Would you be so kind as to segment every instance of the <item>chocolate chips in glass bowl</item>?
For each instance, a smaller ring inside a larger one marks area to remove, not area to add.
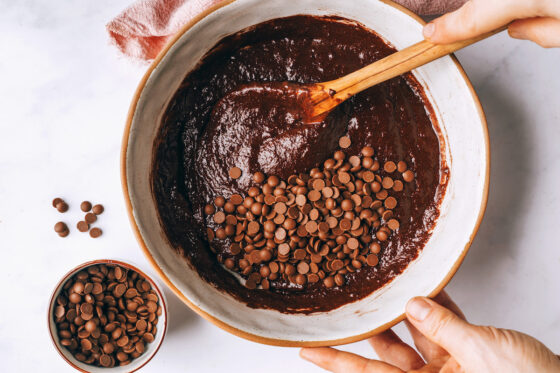
[[[403,160],[387,161],[382,165],[374,157],[374,149],[366,145],[359,155],[347,156],[343,150],[338,150],[318,168],[313,168],[307,173],[294,174],[283,180],[274,175],[265,176],[261,171],[253,175],[254,186],[250,187],[244,195],[234,194],[226,198],[219,196],[204,207],[204,213],[215,228],[207,227],[207,234],[211,250],[214,241],[229,240],[229,252],[217,254],[217,259],[228,269],[241,275],[245,280],[245,286],[250,289],[261,288],[267,290],[275,282],[300,286],[321,281],[326,288],[345,285],[345,274],[357,271],[363,266],[375,266],[380,262],[378,257],[383,245],[401,225],[393,210],[399,203],[395,195],[404,190],[404,184],[414,182],[414,174]],[[351,146],[351,139],[345,135],[339,142],[340,149],[345,149]],[[239,177],[241,170],[235,166],[228,172],[234,180]]]
[[[60,292],[53,301],[50,316],[54,322],[54,331],[51,326],[51,332],[57,334],[59,345],[70,352],[75,359],[83,363],[101,367],[110,367],[127,365],[144,354],[149,344],[158,338],[158,333],[164,333],[158,326],[158,322],[163,312],[163,304],[158,292],[144,276],[130,268],[109,262],[86,266],[70,277],[63,283]]]

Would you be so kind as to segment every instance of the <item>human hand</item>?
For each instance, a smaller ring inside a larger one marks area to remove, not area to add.
[[[301,357],[314,363],[323,368],[336,373],[369,373],[432,372],[474,372],[478,373],[491,372],[536,372],[543,373],[560,371],[560,359],[545,346],[534,338],[519,332],[491,327],[474,325],[467,323],[461,311],[445,292],[441,292],[433,301],[427,298],[414,298],[408,302],[406,309],[407,315],[407,326],[416,346],[422,357],[410,346],[405,344],[391,329],[369,339],[371,344],[381,360],[368,359],[352,353],[340,351],[329,347],[311,348],[303,348],[300,352]]]
[[[449,43],[477,36],[496,29],[511,22],[508,28],[508,33],[512,38],[531,40],[543,47],[560,47],[560,0],[470,0],[457,10],[439,17],[426,25],[423,32],[426,39],[438,44]]]

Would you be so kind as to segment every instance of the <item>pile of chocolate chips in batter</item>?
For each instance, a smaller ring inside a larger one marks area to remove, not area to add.
[[[245,286],[250,289],[258,288],[269,289],[271,281],[280,281],[301,286],[322,281],[326,288],[345,285],[345,274],[354,272],[363,266],[376,266],[379,261],[377,256],[381,249],[380,242],[388,240],[393,232],[399,229],[399,221],[393,212],[399,201],[390,193],[403,191],[404,183],[414,181],[414,174],[403,161],[387,161],[382,166],[374,156],[374,148],[367,146],[361,150],[361,156],[346,157],[344,150],[338,150],[318,168],[313,168],[307,173],[294,174],[283,180],[274,175],[265,176],[262,172],[254,173],[253,179],[257,185],[248,189],[245,196],[234,194],[227,199],[222,196],[215,198],[214,203],[205,206],[204,213],[220,226],[217,230],[206,228],[211,249],[213,241],[233,238],[228,254],[218,254],[217,258],[226,268],[239,274],[246,279]],[[339,141],[340,149],[347,149],[351,144],[350,137],[344,136]],[[234,167],[229,170],[230,177],[237,180],[241,175],[241,169]],[[382,177],[378,172],[381,168],[391,176]]]

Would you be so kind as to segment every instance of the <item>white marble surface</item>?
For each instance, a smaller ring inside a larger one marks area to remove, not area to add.
[[[126,258],[152,273],[133,236],[125,212],[119,177],[119,156],[121,137],[129,102],[146,67],[127,61],[110,45],[103,25],[128,4],[128,0],[41,1],[37,0],[16,1],[0,0],[0,248],[2,255],[0,316],[0,358],[5,372],[33,371],[56,372],[72,370],[55,352],[47,334],[46,309],[49,296],[60,276],[74,266],[89,259],[112,257]],[[458,54],[480,97],[488,117],[492,148],[491,192],[485,219],[469,254],[448,289],[473,322],[517,329],[537,337],[560,354],[560,246],[557,238],[560,219],[560,145],[560,80],[559,76],[560,50],[544,50],[527,42],[515,41],[502,34]],[[144,371],[243,372],[265,367],[270,371],[319,372],[297,357],[297,349],[279,348],[255,344],[226,333],[197,316],[168,291],[170,309],[170,330],[160,351]],[[93,240],[73,228],[82,215],[78,206],[83,198],[103,203],[107,210],[98,220],[105,233],[99,240]],[[52,230],[53,223],[61,219],[71,224],[72,234],[61,240]],[[72,206],[68,213],[61,215],[49,205],[54,196],[63,196]],[[344,348],[374,357],[367,343],[362,341]]]

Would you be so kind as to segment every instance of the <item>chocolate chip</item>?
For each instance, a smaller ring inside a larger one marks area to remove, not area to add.
[[[55,232],[61,237],[65,237],[69,235],[69,230],[67,226],[64,222],[57,222],[54,227]]]
[[[229,171],[229,176],[233,179],[237,179],[241,176],[242,172],[240,168],[236,167],[232,167]]]
[[[397,201],[394,197],[390,196],[391,197],[387,197],[384,202],[385,207],[389,209],[393,209],[395,208],[397,204]]]
[[[381,250],[381,248],[380,244],[376,242],[372,242],[369,246],[369,251],[372,253],[378,254]]]
[[[224,212],[220,211],[216,212],[213,217],[215,223],[220,224],[222,224],[225,220],[226,216]]]
[[[285,229],[283,228],[278,228],[275,232],[275,238],[279,241],[281,242],[285,240],[286,238],[287,233]]]
[[[373,147],[369,146],[365,146],[361,151],[363,156],[366,157],[373,157],[374,153],[374,151]]]
[[[390,161],[389,161],[384,164],[384,170],[389,173],[390,173],[394,172],[397,168],[396,164],[394,162]]]
[[[371,254],[367,256],[366,261],[369,266],[373,266],[377,265],[379,260],[378,259],[377,255],[373,254]]]
[[[97,238],[101,236],[102,234],[102,230],[100,228],[96,227],[94,228],[92,228],[89,233],[92,238]]]
[[[309,233],[314,233],[318,230],[318,226],[317,222],[313,221],[308,221],[305,226],[306,231]]]
[[[237,206],[242,204],[244,199],[243,198],[240,194],[233,194],[230,198],[230,200],[233,204]]]
[[[339,144],[340,148],[345,149],[349,147],[350,147],[351,143],[350,137],[344,136],[339,139]]]
[[[57,205],[62,202],[64,202],[63,199],[59,198],[54,198],[52,202],[52,206],[55,208],[57,208]]]
[[[265,178],[265,177],[264,173],[260,172],[256,172],[253,176],[253,178],[254,182],[258,184],[262,184],[264,182]]]
[[[228,236],[227,235],[224,228],[218,228],[215,232],[215,234],[216,238],[220,239],[224,239]]]
[[[222,196],[217,196],[214,201],[214,205],[217,207],[223,207],[225,203],[226,202],[224,197]]]
[[[214,206],[210,204],[206,204],[204,208],[204,213],[207,215],[211,215],[215,213],[215,211],[216,211]]]
[[[376,238],[380,241],[386,241],[388,239],[388,235],[385,231],[381,231],[381,230],[377,232],[376,233]]]
[[[144,341],[148,343],[153,342],[154,338],[155,339],[152,333],[145,333],[142,337]]]
[[[63,201],[61,201],[57,203],[55,207],[59,211],[57,212],[64,213],[68,211],[69,207],[67,203]]]
[[[84,219],[86,223],[90,224],[94,223],[97,219],[97,218],[96,214],[90,212],[85,215]]]
[[[309,271],[309,264],[303,261],[302,261],[298,263],[297,268],[298,273],[303,274],[307,274]]]
[[[60,233],[67,231],[68,231],[68,229],[67,225],[63,222],[57,222],[54,226],[54,228],[55,232]]]
[[[302,274],[298,274],[297,276],[296,274],[295,280],[294,282],[299,285],[305,285],[307,281],[307,277]]]
[[[381,215],[383,220],[388,221],[392,218],[393,214],[393,211],[391,210],[385,210]]]
[[[394,183],[393,179],[389,177],[384,177],[382,181],[382,184],[383,188],[387,189],[391,189],[393,187]]]
[[[235,206],[231,201],[228,201],[224,204],[223,208],[225,212],[230,214],[234,212],[235,210]]]
[[[87,232],[89,229],[89,224],[87,222],[83,221],[79,221],[77,224],[77,229],[81,232]]]
[[[99,215],[103,213],[104,211],[104,206],[100,204],[97,204],[92,207],[92,211],[95,215]]]
[[[400,226],[400,224],[398,220],[394,219],[390,219],[387,224],[388,226],[391,230],[395,230],[399,228]]]
[[[375,180],[375,176],[373,172],[368,170],[363,173],[362,177],[365,182],[370,183],[374,181]]]
[[[80,209],[84,212],[89,212],[91,210],[92,206],[91,202],[87,201],[83,201],[80,205]]]
[[[323,281],[324,285],[326,288],[330,288],[334,287],[335,283],[334,278],[329,276],[330,277],[326,277]]]
[[[276,187],[279,183],[280,182],[278,177],[274,175],[270,176],[269,176],[267,180],[267,184],[271,187]]]
[[[106,354],[102,354],[99,358],[99,362],[101,366],[106,367],[110,367],[112,364],[112,360],[110,356]]]
[[[403,171],[402,177],[403,175],[403,180],[406,182],[412,182],[414,179],[414,173],[412,171],[408,170],[404,172]]]
[[[246,281],[245,286],[249,289],[255,289],[257,285],[255,281],[250,279]]]
[[[349,248],[353,250],[357,249],[359,246],[359,242],[356,238],[352,237],[350,237],[347,241],[347,243],[346,243]]]

